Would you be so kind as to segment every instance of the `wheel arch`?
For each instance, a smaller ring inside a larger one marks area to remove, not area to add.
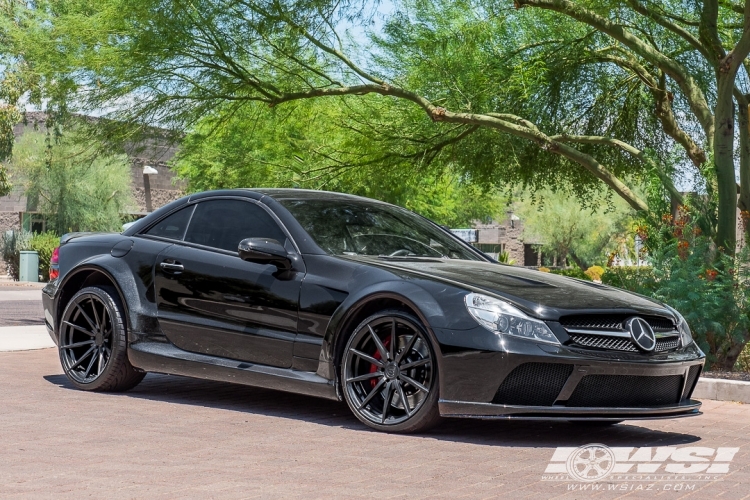
[[[417,285],[400,282],[391,282],[369,287],[354,296],[350,295],[336,310],[329,323],[323,345],[323,354],[325,359],[318,371],[318,374],[334,381],[338,388],[342,354],[348,337],[353,333],[353,329],[366,318],[379,311],[387,309],[395,309],[415,316],[425,329],[432,343],[438,362],[441,355],[440,346],[432,329],[434,319],[443,317],[443,310],[431,295],[425,290]]]
[[[66,275],[59,289],[55,314],[55,324],[59,325],[66,306],[77,292],[82,289],[91,286],[113,286],[117,292],[119,301],[124,309],[126,325],[127,330],[130,331],[129,311],[128,304],[123,293],[122,288],[111,272],[100,266],[88,264],[79,267]]]

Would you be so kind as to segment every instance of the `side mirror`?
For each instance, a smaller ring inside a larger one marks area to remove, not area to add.
[[[243,240],[239,243],[238,250],[239,257],[243,260],[251,262],[266,264],[273,264],[280,270],[286,271],[291,269],[291,260],[286,249],[277,240],[269,238],[248,238]]]

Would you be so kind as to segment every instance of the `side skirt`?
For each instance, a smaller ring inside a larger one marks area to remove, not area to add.
[[[333,382],[313,373],[255,364],[184,351],[170,344],[155,342],[140,342],[129,345],[128,355],[132,365],[144,371],[186,376],[196,378],[233,383],[278,390],[335,400],[338,400]]]

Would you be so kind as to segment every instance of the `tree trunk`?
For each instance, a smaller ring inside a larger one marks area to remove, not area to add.
[[[586,271],[587,270],[589,266],[587,266],[585,262],[577,256],[574,252],[570,251],[569,250],[568,254],[571,258],[582,271]]]
[[[734,164],[734,125],[735,121],[733,96],[734,82],[736,71],[718,71],[717,99],[715,111],[714,148],[714,165],[717,178],[718,198],[718,219],[716,241],[717,245],[724,248],[726,253],[733,254],[736,246],[736,227],[737,191]]]
[[[746,95],[738,97],[739,118],[738,122],[739,130],[740,183],[740,195],[738,205],[741,211],[746,212],[741,214],[744,224],[745,242],[750,241],[748,237],[750,226],[748,219],[750,215],[750,115],[750,98]]]
[[[747,342],[741,342],[737,343],[733,343],[726,353],[716,353],[716,360],[710,368],[725,371],[732,371]]]

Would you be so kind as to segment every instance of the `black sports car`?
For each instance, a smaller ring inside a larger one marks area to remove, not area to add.
[[[150,371],[253,385],[345,401],[359,420],[376,429],[405,432],[423,430],[443,416],[458,417],[586,420],[605,424],[633,418],[679,417],[699,414],[700,402],[689,399],[705,361],[681,315],[666,305],[607,286],[498,263],[425,218],[393,205],[350,195],[290,189],[239,189],[199,193],[177,200],[135,223],[121,234],[76,233],[63,236],[59,250],[59,277],[43,289],[46,326],[58,346],[62,368],[73,385],[84,390],[121,391],[134,387]]]

